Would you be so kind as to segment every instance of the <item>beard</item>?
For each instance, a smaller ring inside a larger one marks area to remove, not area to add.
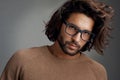
[[[64,41],[63,37],[61,36],[60,36],[57,41],[58,41],[59,45],[65,54],[72,56],[77,55],[75,54],[82,53],[80,51],[81,47],[78,42],[74,41],[75,40],[69,41]]]

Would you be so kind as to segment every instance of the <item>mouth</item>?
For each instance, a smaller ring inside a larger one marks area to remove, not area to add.
[[[79,46],[73,43],[69,43],[71,44],[68,44],[68,48],[72,50],[75,50],[79,49]]]

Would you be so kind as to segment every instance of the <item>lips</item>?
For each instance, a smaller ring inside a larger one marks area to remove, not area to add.
[[[78,46],[76,44],[70,43],[68,46],[69,49],[74,50],[78,49]]]

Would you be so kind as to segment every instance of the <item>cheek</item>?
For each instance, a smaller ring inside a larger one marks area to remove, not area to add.
[[[61,29],[59,36],[60,39],[61,37],[64,42],[67,41],[71,41],[71,36],[70,36],[65,33],[65,30],[64,25]]]
[[[87,43],[81,39],[79,39],[81,40],[77,43],[82,47]]]
[[[86,43],[87,42],[80,42],[81,46],[83,47]]]
[[[79,45],[82,47],[80,48],[84,47],[87,42],[81,41],[80,40]]]
[[[63,42],[62,43],[66,44],[64,43],[67,41],[71,41],[69,36],[67,36],[63,31],[59,36],[59,40]]]

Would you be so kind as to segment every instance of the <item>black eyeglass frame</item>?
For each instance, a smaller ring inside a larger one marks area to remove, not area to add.
[[[72,36],[72,37],[79,33],[81,33],[80,37],[83,41],[87,42],[91,42],[89,41],[95,37],[95,34],[90,32],[90,31],[85,30],[81,30],[75,25],[64,20],[63,22],[66,26],[65,31],[68,35]],[[75,34],[69,34],[66,30],[68,26],[69,26],[72,25],[74,29],[75,28],[77,31]],[[86,33],[90,34],[90,38],[88,40],[84,40],[82,37],[83,32],[88,32]]]

